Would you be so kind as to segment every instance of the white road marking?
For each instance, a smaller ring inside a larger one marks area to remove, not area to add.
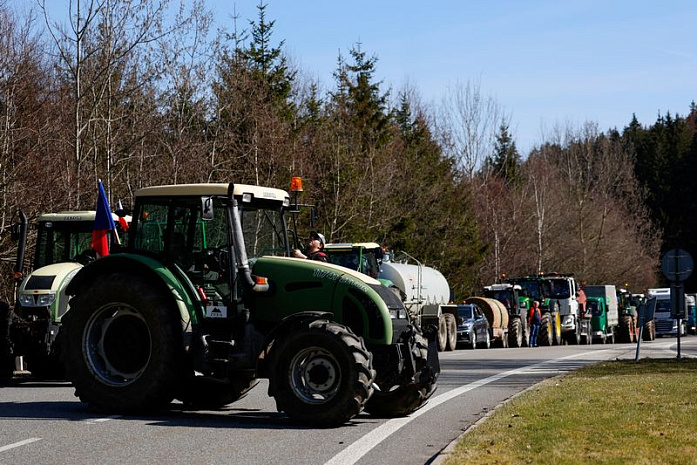
[[[85,424],[89,424],[91,425],[99,423],[102,423],[113,419],[117,419],[122,417],[122,415],[114,415],[104,418],[92,419],[84,421]]]
[[[19,442],[0,447],[0,452],[2,452],[18,447],[32,443],[38,441],[39,441],[43,438],[30,438]]]
[[[550,360],[493,375],[449,391],[429,400],[425,406],[408,416],[389,420],[377,428],[371,431],[343,450],[324,464],[326,465],[352,465],[369,452],[381,442],[416,418],[434,408],[462,394],[515,374],[530,373],[530,371],[546,365],[569,359],[600,353],[612,349],[591,351]]]

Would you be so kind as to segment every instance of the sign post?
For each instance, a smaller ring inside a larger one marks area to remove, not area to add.
[[[671,283],[671,316],[677,319],[677,360],[681,361],[681,334],[682,320],[685,316],[685,301],[683,283],[692,273],[694,265],[691,255],[686,251],[678,248],[669,251],[661,258],[661,269],[664,275]]]

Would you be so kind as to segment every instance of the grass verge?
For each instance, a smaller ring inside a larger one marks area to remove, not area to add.
[[[444,465],[479,464],[676,464],[697,463],[697,359],[645,359],[638,361],[614,361],[587,366],[564,376],[545,381],[500,407],[487,419],[463,437]]]

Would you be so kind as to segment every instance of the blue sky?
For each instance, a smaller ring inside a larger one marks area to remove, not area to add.
[[[418,90],[425,103],[437,103],[448,96],[459,83],[478,82],[483,94],[494,98],[511,119],[511,131],[520,149],[524,151],[540,141],[556,126],[580,127],[585,122],[596,122],[600,131],[627,126],[633,113],[644,126],[653,124],[659,114],[688,114],[690,102],[697,99],[697,49],[694,45],[697,20],[697,3],[693,0],[632,1],[486,0],[432,1],[354,0],[350,2],[309,0],[267,0],[267,19],[275,21],[274,40],[285,40],[284,52],[309,78],[320,81],[324,89],[331,89],[339,53],[346,57],[350,48],[359,41],[364,52],[378,57],[376,77],[396,93],[407,83]],[[233,12],[239,16],[238,26],[248,28],[248,20],[256,20],[259,1],[207,0],[208,7],[214,11],[216,24],[231,29]],[[66,10],[69,0],[46,0],[51,7]],[[31,0],[14,0],[16,4],[26,5]]]
[[[360,41],[363,50],[378,57],[377,77],[397,91],[407,82],[417,88],[425,101],[440,101],[459,82],[479,82],[482,92],[493,97],[511,117],[511,129],[520,147],[528,147],[537,142],[555,126],[578,126],[588,121],[597,122],[601,131],[615,127],[622,129],[635,113],[642,125],[653,125],[659,113],[687,115],[691,101],[697,100],[697,49],[695,45],[697,1],[626,1],[470,0],[448,1],[373,1],[355,0],[351,2],[268,0],[267,18],[275,21],[275,38],[285,40],[285,52],[308,74],[331,88],[339,52],[346,56],[352,45]],[[258,1],[209,0],[209,5],[216,13],[216,22],[229,24],[233,8],[241,19],[256,19]]]

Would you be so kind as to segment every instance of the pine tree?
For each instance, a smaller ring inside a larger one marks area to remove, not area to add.
[[[509,126],[506,122],[502,122],[499,128],[499,132],[496,138],[493,154],[487,160],[485,166],[487,170],[503,178],[508,182],[517,182],[518,174],[521,157],[517,150],[515,142],[509,132]]]

